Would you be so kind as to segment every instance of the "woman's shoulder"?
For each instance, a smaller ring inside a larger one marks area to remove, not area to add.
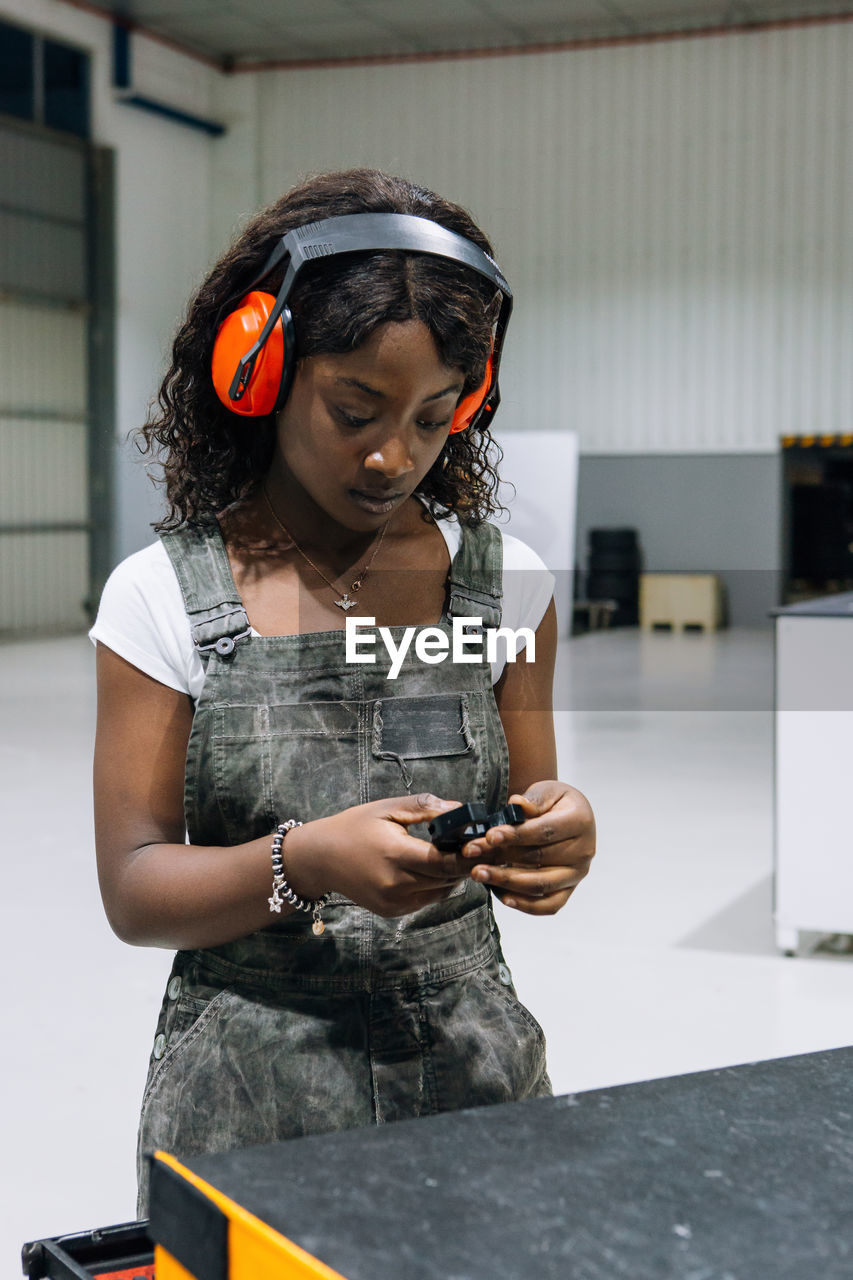
[[[170,562],[161,539],[157,538],[154,542],[127,556],[116,565],[108,578],[105,590],[117,591],[136,590],[142,592],[161,584],[171,570]]]
[[[477,544],[482,557],[492,556],[496,543],[501,549],[502,625],[514,628],[527,627],[535,631],[539,625],[554,593],[555,578],[543,559],[530,545],[495,522],[483,521],[475,525],[462,525],[456,516],[451,514],[437,522],[447,542],[452,560],[459,549],[463,535]]]
[[[528,543],[500,528],[502,541],[504,569],[525,570],[550,573],[544,560]]]
[[[526,627],[536,631],[554,594],[555,578],[543,559],[529,544],[499,526],[493,525],[500,535],[502,546],[502,580],[503,596],[502,623],[513,628]]]
[[[171,562],[160,539],[125,558],[112,571],[103,590],[96,620],[89,634],[93,642],[100,642],[155,679],[182,692],[189,692],[189,674],[194,653],[188,621],[179,585]]]
[[[174,568],[162,541],[158,538],[155,542],[128,556],[115,567],[106,582],[101,600],[101,609],[107,608],[111,611],[127,611],[136,616],[144,613],[156,622],[175,613],[184,614],[183,600]]]
[[[525,570],[550,573],[542,557],[527,543],[520,538],[508,532],[506,528],[494,521],[484,521],[472,526],[462,526],[455,515],[449,515],[439,522],[446,538],[458,548],[462,534],[462,528],[466,528],[466,534],[488,547],[496,542],[501,546],[503,566],[504,570]]]

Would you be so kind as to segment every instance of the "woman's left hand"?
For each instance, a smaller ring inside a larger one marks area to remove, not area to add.
[[[561,909],[588,871],[595,849],[595,821],[586,797],[568,784],[554,780],[533,783],[525,793],[511,795],[508,802],[520,804],[527,815],[523,823],[516,827],[506,825],[494,828],[462,848],[463,856],[472,858],[472,879],[489,885],[506,906],[534,915],[551,915]]]

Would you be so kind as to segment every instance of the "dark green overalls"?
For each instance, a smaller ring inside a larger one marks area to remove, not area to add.
[[[162,1147],[178,1157],[551,1093],[541,1027],[516,998],[486,888],[466,879],[445,900],[399,919],[383,919],[336,893],[324,911],[325,933],[314,936],[309,915],[272,916],[270,927],[223,946],[177,953],[160,1014],[143,1102],[139,1134],[140,1214],[148,1195],[143,1153]],[[376,646],[376,665],[346,663],[344,631],[252,637],[215,521],[164,535],[206,673],[187,750],[185,808],[190,843],[227,847],[261,837],[290,816],[308,822],[372,800],[429,791],[441,797],[501,806],[506,800],[509,757],[486,662],[425,664],[410,650],[396,679],[390,680],[384,647]],[[486,523],[464,532],[451,566],[442,628],[450,633],[453,616],[481,617],[486,628],[500,623],[502,548],[499,529]],[[425,826],[409,830],[428,839]]]

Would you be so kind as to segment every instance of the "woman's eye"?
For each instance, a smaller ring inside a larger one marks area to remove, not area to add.
[[[354,428],[362,428],[374,420],[370,417],[360,417],[339,408],[337,412],[342,421],[348,426]]]
[[[447,426],[450,421],[449,417],[439,421],[418,421],[417,424],[420,427],[429,431],[437,431]]]
[[[338,406],[336,413],[343,424],[352,429],[360,429],[375,421],[374,416],[358,416]],[[447,426],[450,421],[450,416],[439,421],[429,420],[417,420],[416,425],[420,428],[429,432],[435,432]]]

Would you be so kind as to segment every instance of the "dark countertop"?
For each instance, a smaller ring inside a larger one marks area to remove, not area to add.
[[[790,605],[777,608],[770,611],[770,616],[775,617],[801,616],[814,617],[853,617],[853,592],[845,592],[800,602]]]
[[[851,1280],[853,1269],[853,1049],[841,1049],[558,1097],[480,1109],[189,1159],[188,1168],[350,1280],[794,1280]]]

